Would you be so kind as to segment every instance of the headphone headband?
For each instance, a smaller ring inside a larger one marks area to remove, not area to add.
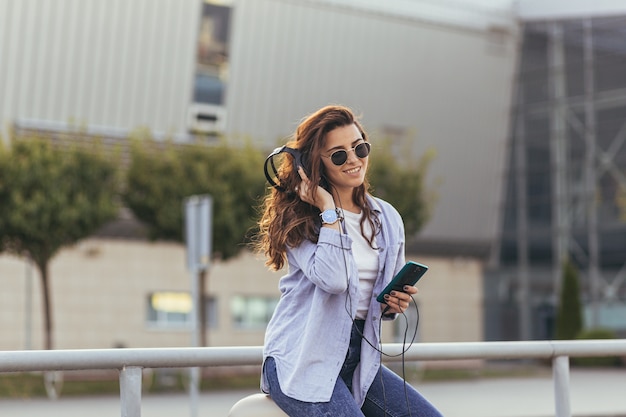
[[[286,191],[285,187],[280,184],[279,185],[280,179],[278,176],[278,171],[275,165],[274,161],[274,157],[284,152],[288,153],[293,159],[294,170],[298,170],[298,167],[303,166],[302,161],[302,155],[300,151],[296,149],[288,147],[286,146],[279,147],[273,150],[268,156],[265,161],[264,166],[264,172],[267,179],[271,186],[282,192]],[[268,169],[268,164],[270,165],[273,172],[273,177],[270,173]]]

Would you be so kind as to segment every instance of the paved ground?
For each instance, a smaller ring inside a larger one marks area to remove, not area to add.
[[[522,377],[421,383],[415,384],[424,395],[437,405],[446,417],[547,417],[555,415],[552,377],[548,375],[544,377]],[[579,417],[626,417],[626,369],[596,370],[573,370],[571,372],[570,390],[572,415]],[[21,417],[107,417],[120,416],[120,397],[106,397],[72,398],[63,397],[54,401],[43,399],[19,400],[0,400],[0,416]],[[189,399],[186,394],[144,395],[142,403],[142,417],[181,417],[190,416]],[[198,417],[216,417],[227,416],[229,408],[239,399],[255,391],[247,391],[201,393]]]

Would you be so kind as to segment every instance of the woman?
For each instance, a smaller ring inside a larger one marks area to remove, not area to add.
[[[439,412],[415,390],[382,364],[379,348],[381,319],[391,319],[405,311],[417,289],[411,286],[387,296],[385,305],[376,301],[376,297],[404,264],[404,225],[398,212],[388,203],[370,195],[366,178],[370,149],[367,135],[349,108],[338,106],[327,106],[306,117],[298,127],[289,146],[291,155],[301,154],[302,166],[294,164],[286,157],[278,170],[281,185],[266,197],[257,247],[268,257],[266,264],[276,271],[288,265],[288,272],[280,281],[281,297],[266,332],[261,387],[289,416],[440,416]]]

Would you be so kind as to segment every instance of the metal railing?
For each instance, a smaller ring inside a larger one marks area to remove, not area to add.
[[[262,346],[243,347],[165,348],[147,348],[29,351],[0,351],[0,372],[13,372],[116,369],[120,371],[121,417],[141,417],[142,368],[189,368],[219,366],[260,365],[262,358]],[[405,352],[404,359],[410,361],[468,359],[552,359],[556,417],[571,417],[569,361],[569,357],[591,357],[626,356],[626,339],[612,340],[540,341],[510,342],[423,343],[413,345]],[[400,361],[403,344],[383,344],[383,351],[391,356],[388,361]]]

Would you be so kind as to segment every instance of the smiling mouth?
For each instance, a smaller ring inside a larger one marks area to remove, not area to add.
[[[343,171],[348,174],[352,174],[356,173],[360,171],[360,167],[356,167],[348,170]]]

